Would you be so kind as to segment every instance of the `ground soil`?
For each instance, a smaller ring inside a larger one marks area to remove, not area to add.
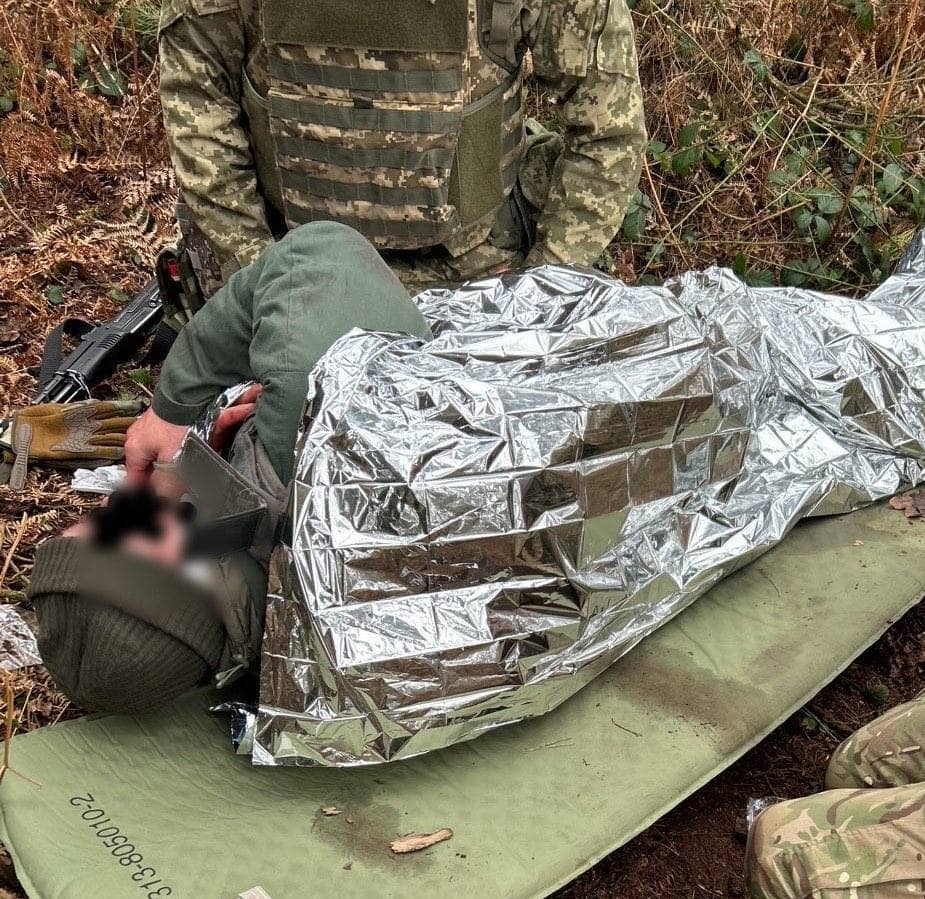
[[[829,754],[850,732],[890,707],[911,698],[925,687],[925,600],[908,613],[825,690],[747,755],[622,849],[618,850],[555,895],[557,899],[598,899],[603,896],[624,899],[699,899],[746,896],[743,874],[745,851],[744,812],[749,798],[773,796],[789,798],[820,790]]]

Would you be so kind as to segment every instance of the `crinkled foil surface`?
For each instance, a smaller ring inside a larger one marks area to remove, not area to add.
[[[925,239],[918,237],[899,271],[864,302],[795,289],[749,289],[725,269],[691,273],[658,287],[630,287],[594,272],[547,267],[418,297],[437,335],[432,342],[355,332],[336,343],[314,371],[298,454],[291,544],[278,549],[272,569],[253,757],[255,764],[352,766],[401,759],[475,737],[553,709],[720,580],[775,545],[805,516],[843,513],[922,481],[925,464]]]
[[[16,607],[4,604],[0,606],[0,670],[12,671],[21,668],[41,664],[36,638],[33,630]]]

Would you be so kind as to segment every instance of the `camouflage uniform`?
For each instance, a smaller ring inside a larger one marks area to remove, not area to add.
[[[631,18],[624,0],[516,0],[518,14],[511,18],[510,35],[517,68],[529,47],[535,77],[556,99],[561,135],[527,122],[527,139],[517,150],[517,182],[510,202],[438,245],[424,249],[393,250],[387,235],[377,243],[390,265],[409,286],[464,279],[498,266],[526,263],[569,262],[593,265],[619,228],[639,176],[646,138]],[[172,158],[185,202],[216,253],[223,278],[254,259],[271,240],[285,232],[284,200],[256,174],[267,161],[249,134],[255,104],[264,101],[273,82],[273,51],[268,52],[261,7],[268,0],[164,0],[160,27],[161,97]],[[298,72],[329,66],[363,75],[390,67],[384,52],[321,49],[314,57],[309,53],[282,62]],[[360,91],[330,89],[333,113],[347,104],[373,103]],[[375,169],[359,171],[355,183],[364,190],[375,183]],[[329,167],[315,159],[308,170],[314,178],[327,177]],[[484,8],[486,0],[471,0],[468,29],[476,29],[476,8]],[[373,93],[377,110],[399,104]],[[468,69],[493,65],[488,59],[473,60],[470,53]],[[450,0],[421,0],[423,10]],[[349,178],[339,169],[340,188],[349,188]],[[426,190],[429,186],[423,176],[412,188]]]
[[[748,876],[751,895],[757,899],[907,899],[925,894],[925,699],[923,695],[897,707],[859,730],[841,745],[832,756],[826,776],[826,792],[773,805],[758,817],[748,840]]]

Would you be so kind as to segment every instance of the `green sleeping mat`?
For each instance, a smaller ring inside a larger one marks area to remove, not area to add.
[[[193,695],[162,715],[140,719],[94,716],[14,738],[11,754],[15,770],[0,784],[0,835],[30,896],[45,899],[87,899],[93,897],[231,899],[258,885],[273,899],[309,897],[521,897],[546,895],[625,843],[744,753],[833,678],[925,593],[925,528],[882,505],[847,516],[804,523],[773,551],[714,589],[559,709],[540,719],[410,761],[353,770],[256,768],[230,751],[226,721],[204,711],[210,696]],[[388,846],[398,835],[452,828],[453,838],[420,852],[397,857]],[[341,810],[327,817],[321,807]]]

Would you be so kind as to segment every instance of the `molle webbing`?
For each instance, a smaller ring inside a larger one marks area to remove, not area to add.
[[[463,228],[485,219],[504,202],[515,181],[523,137],[520,72],[498,65],[487,81],[481,72],[475,102],[465,103],[474,89],[469,57],[486,50],[470,46],[476,31],[469,28],[469,13],[480,4],[479,27],[495,38],[505,31],[509,45],[515,0],[505,0],[501,13],[492,12],[492,0],[314,0],[309,10],[298,0],[266,0],[262,8],[268,52],[270,87],[267,103],[286,218],[291,226],[330,218],[351,225],[379,246],[394,249],[416,249],[441,244]]]
[[[341,129],[417,133],[433,133],[440,134],[459,130],[461,122],[461,113],[412,109],[363,108],[358,106],[336,106],[332,104],[297,100],[274,96],[272,103],[273,114],[282,119]]]
[[[425,219],[415,220],[391,220],[363,215],[357,210],[350,207],[334,209],[317,202],[305,207],[291,203],[286,209],[290,219],[296,225],[314,221],[334,220],[353,228],[361,233],[374,244],[392,249],[416,248],[434,245],[434,235],[443,233],[442,223]]]
[[[412,71],[395,71],[372,69],[360,69],[287,60],[274,56],[269,59],[269,73],[271,77],[296,84],[312,84],[335,89],[372,92],[407,93],[455,93],[463,88],[463,75],[460,69]]]
[[[295,160],[306,160],[341,167],[354,167],[359,169],[380,168],[409,168],[417,172],[451,167],[454,151],[452,147],[416,151],[392,147],[362,147],[352,148],[337,146],[317,140],[303,137],[277,136],[276,144],[279,155],[291,157]]]
[[[421,206],[433,206],[441,204],[445,199],[445,192],[441,188],[415,187],[406,187],[398,190],[393,187],[379,185],[369,182],[344,182],[306,175],[305,173],[282,169],[280,173],[282,187],[298,190],[306,189],[315,196],[342,201],[363,201],[387,205],[403,205],[408,203]]]

